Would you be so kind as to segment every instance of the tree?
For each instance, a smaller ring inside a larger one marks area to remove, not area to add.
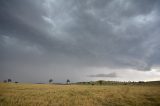
[[[52,83],[53,81],[53,79],[49,79],[49,83]]]
[[[98,81],[101,86],[103,82],[102,80],[101,80]]]
[[[10,79],[8,79],[8,82],[12,82],[12,80]]]
[[[2,81],[5,83],[7,83],[7,80]]]
[[[68,78],[66,82],[68,85],[70,82],[70,80]]]

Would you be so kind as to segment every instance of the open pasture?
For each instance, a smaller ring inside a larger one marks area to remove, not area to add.
[[[103,86],[93,85],[95,86],[89,85],[64,85],[44,84],[25,84],[5,83],[1,83],[0,86],[0,106],[160,106],[160,86],[158,85],[151,86],[133,85],[107,85]]]

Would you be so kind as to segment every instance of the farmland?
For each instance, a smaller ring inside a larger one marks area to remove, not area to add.
[[[89,85],[64,85],[44,84],[23,84],[17,83],[19,84],[11,83],[0,83],[0,106],[160,106],[160,85],[144,85],[146,86],[140,85],[93,85],[95,86]]]

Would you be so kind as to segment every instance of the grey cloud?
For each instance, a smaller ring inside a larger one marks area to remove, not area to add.
[[[103,74],[90,75],[88,76],[91,77],[117,77],[117,75],[114,71],[113,73]]]
[[[12,1],[8,0],[1,0],[0,4],[0,63],[3,65],[1,73],[12,73],[11,71],[14,67],[10,67],[11,63],[23,64],[27,71],[27,66],[34,67],[42,66],[45,67],[46,75],[52,71],[46,71],[53,69],[53,73],[57,70],[65,70],[66,66],[70,72],[75,72],[77,66],[80,72],[82,71],[80,70],[87,67],[107,67],[115,69],[120,68],[135,69],[143,71],[151,70],[152,66],[160,64],[159,47],[160,46],[159,39],[160,39],[159,35],[160,17],[159,13],[160,9],[160,4],[159,0],[136,0],[132,1],[124,0],[82,0],[71,0],[67,1],[63,0],[56,1],[52,0],[26,0],[16,0]],[[56,71],[57,75],[63,73],[62,71]],[[52,64],[53,67],[48,68],[48,64]],[[21,66],[19,70],[24,70]],[[16,67],[15,72],[16,73],[17,66],[12,65]],[[32,73],[32,70],[27,73]],[[83,74],[86,72],[82,70]],[[26,65],[31,64],[33,65]]]

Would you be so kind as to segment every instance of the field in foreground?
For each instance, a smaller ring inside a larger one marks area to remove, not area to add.
[[[4,83],[0,83],[0,106],[160,106],[160,86],[158,85],[151,86],[133,85],[117,85],[101,86],[93,85],[95,86],[89,85],[62,85],[42,84],[24,84]]]

